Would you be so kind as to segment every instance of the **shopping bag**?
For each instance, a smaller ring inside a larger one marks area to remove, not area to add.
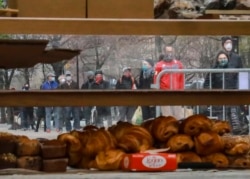
[[[132,118],[132,124],[137,125],[141,125],[142,121],[143,121],[142,118],[142,111],[141,106],[138,106]]]

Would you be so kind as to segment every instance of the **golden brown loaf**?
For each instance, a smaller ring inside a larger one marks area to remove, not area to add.
[[[72,135],[68,133],[65,133],[60,135],[56,138],[60,141],[66,144],[67,148],[66,150],[68,155],[68,160],[69,158],[68,164],[71,166],[76,166],[81,160],[81,149],[82,147],[80,142],[79,139]]]
[[[200,156],[199,156],[194,152],[188,151],[190,152],[185,152],[177,153],[177,163],[188,162],[201,162],[201,160]]]
[[[191,137],[185,134],[177,134],[173,136],[168,140],[166,147],[169,147],[171,152],[180,152],[189,151],[194,147],[194,143]]]
[[[122,150],[113,149],[113,150],[102,151],[97,154],[96,159],[95,159],[97,167],[100,170],[117,170],[121,169],[121,162],[125,154]]]
[[[212,121],[210,119],[203,115],[194,115],[190,116],[181,122],[181,132],[191,136],[195,136],[200,134],[202,132],[211,131],[212,129]]]
[[[40,145],[39,141],[35,139],[32,140],[24,138],[20,138],[19,140],[18,138],[17,147],[17,153],[16,151],[17,156],[36,156],[40,155],[41,148]]]
[[[34,157],[26,156],[22,156],[24,157],[19,157],[17,160],[17,167],[20,168],[32,170],[40,171],[42,167],[42,158],[39,156],[32,156]]]
[[[230,168],[241,169],[250,169],[250,157],[248,156],[228,156],[229,162],[229,164]]]
[[[229,162],[227,157],[222,153],[212,153],[212,154],[205,156],[202,157],[202,161],[205,162],[209,162],[213,163],[216,167],[217,168],[227,168],[229,166]]]
[[[125,151],[125,152],[130,153],[142,152],[152,148],[153,146],[153,139],[149,132],[147,130],[140,126],[135,126],[128,128],[118,142],[118,147]]]
[[[211,120],[212,122],[212,131],[216,132],[217,133],[222,136],[223,135],[227,133],[230,133],[231,131],[231,127],[228,121],[216,120]]]
[[[213,132],[203,132],[196,136],[194,137],[195,149],[196,153],[199,155],[208,155],[214,153],[222,152],[224,148],[224,143],[222,139],[217,133]]]
[[[150,131],[156,141],[163,142],[167,142],[169,138],[178,133],[179,131],[179,123],[176,118],[175,118],[171,116],[166,117],[164,116],[160,116],[153,120],[152,124],[151,131]]]

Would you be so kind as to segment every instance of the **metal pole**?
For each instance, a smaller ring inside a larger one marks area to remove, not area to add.
[[[76,60],[76,71],[77,83],[78,89],[79,87],[79,58],[77,55]]]

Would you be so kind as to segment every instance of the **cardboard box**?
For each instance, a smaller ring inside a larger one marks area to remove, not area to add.
[[[154,17],[154,10],[153,12],[154,6],[154,1],[152,0],[87,0],[87,17],[90,18],[146,18],[153,19]]]
[[[175,171],[177,168],[177,163],[176,154],[160,153],[155,154],[145,153],[138,153],[134,154],[126,154],[124,158],[123,157],[122,166],[123,170],[136,171]]]
[[[86,16],[86,0],[15,0],[17,1],[17,5],[16,5],[19,12],[18,16],[21,17],[43,17],[74,18],[85,18]],[[12,2],[13,5],[16,2]]]

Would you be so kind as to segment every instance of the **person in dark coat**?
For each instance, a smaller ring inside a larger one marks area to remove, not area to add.
[[[122,77],[118,80],[116,85],[116,89],[121,89],[128,90],[137,89],[138,85],[136,81],[132,75],[131,72],[131,68],[129,67],[124,67],[123,69],[123,73]],[[128,120],[126,121],[132,123],[132,118],[135,112],[137,107],[135,106],[120,106],[119,109],[119,114],[120,112],[119,120],[121,121],[123,121]]]
[[[222,46],[224,50],[227,54],[229,59],[228,60],[227,68],[243,68],[243,66],[241,58],[238,54],[234,52],[234,50],[233,41],[231,37],[225,36],[227,37],[222,37],[221,42],[222,40]],[[230,73],[230,84],[227,85],[231,87],[227,89],[238,89],[238,73]]]
[[[86,82],[82,84],[81,89],[86,90],[90,90],[94,82],[95,77],[95,73],[92,71],[88,71],[87,74],[87,80]],[[86,124],[86,126],[91,125],[90,119],[91,117],[91,111],[93,107],[91,106],[84,106],[83,108],[84,116]]]
[[[35,126],[34,120],[34,116],[33,109],[34,111],[33,107],[22,107],[22,118],[21,116],[22,120],[21,118],[22,124],[21,123],[23,130],[28,130],[31,126],[32,130],[35,130],[34,124]],[[30,89],[29,85],[27,82],[22,88],[23,91],[26,91]]]
[[[149,89],[151,88],[151,84],[153,84],[154,80],[154,61],[151,59],[146,59],[142,61],[142,68],[140,73],[138,89]],[[155,106],[142,106],[142,116],[143,120],[148,120],[146,119],[154,118],[155,116]]]
[[[224,73],[224,77],[223,78],[223,73],[212,73],[211,76],[211,82],[210,79],[210,74],[207,75],[204,84],[204,88],[219,89],[237,89],[238,81],[232,77],[236,74],[232,73]],[[240,119],[240,110],[238,106],[226,106],[225,109],[225,118],[230,121],[229,122],[231,125],[232,129],[232,133],[236,135],[247,133],[250,131],[244,131],[243,132],[242,127],[246,125],[245,122]],[[224,69],[229,68],[229,60],[230,58],[226,52],[222,51],[221,51],[217,54],[216,58],[216,62],[214,68],[215,69]],[[212,115],[216,117],[218,117],[218,119],[223,119],[223,107],[221,106],[213,106],[212,109]]]
[[[112,124],[111,111],[110,107],[102,106],[96,106],[97,114],[96,125],[99,127],[103,127],[104,125],[104,119],[107,119],[108,125],[109,126],[113,125]],[[91,89],[98,90],[109,89],[110,87],[109,82],[105,81],[103,78],[103,72],[101,70],[97,70],[95,73],[95,78],[94,82],[91,87]]]

